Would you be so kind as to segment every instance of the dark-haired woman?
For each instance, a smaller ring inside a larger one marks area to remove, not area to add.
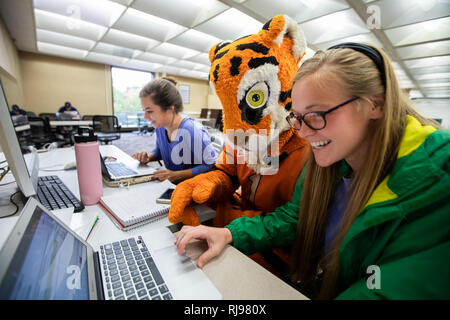
[[[139,152],[132,156],[144,164],[151,161],[163,160],[166,168],[165,170],[159,170],[153,175],[161,181],[168,179],[171,182],[176,183],[194,176],[211,170],[216,161],[216,155],[211,143],[210,137],[207,131],[200,123],[189,117],[183,117],[180,113],[183,109],[183,105],[181,96],[174,84],[170,81],[165,79],[156,79],[144,86],[139,94],[146,119],[150,121],[155,129],[156,135],[156,147],[151,153],[143,152]]]

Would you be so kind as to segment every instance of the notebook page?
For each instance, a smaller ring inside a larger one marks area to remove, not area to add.
[[[112,195],[102,197],[101,201],[110,212],[115,215],[122,224],[126,226],[152,217],[153,216],[157,216],[167,211],[170,205],[156,203],[156,199],[161,195],[159,191],[144,189],[128,189]]]

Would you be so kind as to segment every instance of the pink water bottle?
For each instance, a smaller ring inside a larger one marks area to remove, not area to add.
[[[92,128],[86,127],[78,127],[78,135],[74,135],[76,163],[79,187],[81,201],[85,205],[92,205],[97,203],[103,194],[103,188],[100,161],[99,144]],[[88,131],[88,135],[84,134],[84,131]]]

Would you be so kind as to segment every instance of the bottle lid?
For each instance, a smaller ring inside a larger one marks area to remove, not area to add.
[[[78,126],[78,134],[74,135],[74,139],[75,143],[79,143],[94,142],[98,140],[97,136],[94,133],[94,132],[93,128],[80,126],[79,128]],[[87,134],[84,133],[87,131]]]

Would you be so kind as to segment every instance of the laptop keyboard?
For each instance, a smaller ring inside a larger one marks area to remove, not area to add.
[[[38,199],[46,208],[50,210],[54,210],[64,208],[74,207],[74,212],[78,212],[84,209],[84,205],[80,202],[60,179],[57,175],[53,175],[51,176],[44,176],[38,177],[37,194]]]
[[[138,237],[120,241],[107,244],[100,246],[100,256],[101,260],[103,277],[106,288],[105,295],[106,299],[125,300],[172,300],[173,298],[141,236]]]
[[[110,173],[116,177],[128,176],[135,175],[138,173],[133,170],[132,170],[126,166],[122,163],[118,162],[113,162],[109,163],[105,163],[105,164],[108,169]]]

